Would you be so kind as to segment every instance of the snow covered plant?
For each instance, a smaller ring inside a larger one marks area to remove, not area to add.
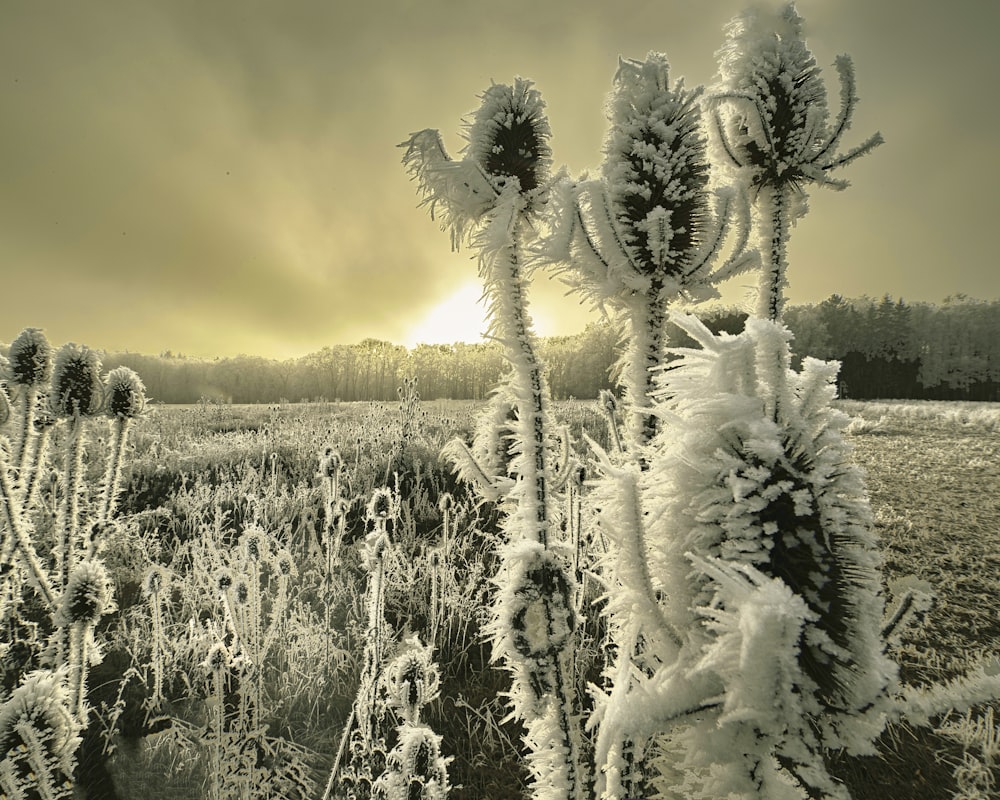
[[[770,320],[751,319],[741,335],[715,335],[693,317],[674,316],[675,320],[701,347],[675,351],[682,359],[667,374],[662,412],[675,421],[652,445],[656,456],[647,472],[605,461],[603,468],[642,495],[646,520],[629,520],[611,493],[597,498],[604,532],[619,543],[616,568],[624,587],[609,596],[609,614],[619,633],[619,648],[641,639],[636,666],[622,665],[596,711],[598,764],[604,763],[604,797],[624,797],[621,776],[626,766],[619,742],[656,740],[681,757],[663,776],[661,790],[692,798],[848,798],[847,790],[826,771],[824,753],[869,754],[888,721],[902,718],[924,725],[936,714],[992,698],[1000,687],[997,669],[978,670],[948,686],[919,690],[902,686],[887,647],[913,604],[904,598],[899,612],[883,619],[880,558],[862,477],[842,433],[850,418],[831,407],[838,364],[806,359],[800,372],[789,367],[788,331]],[[636,541],[644,545],[642,551],[621,546]],[[630,536],[632,528],[642,529],[641,540]]]
[[[382,773],[385,766],[386,748],[383,726],[386,710],[385,699],[380,690],[387,651],[391,644],[391,631],[385,618],[386,562],[392,548],[389,527],[397,523],[399,516],[399,498],[389,488],[375,489],[368,503],[367,520],[372,529],[367,535],[363,551],[363,561],[368,573],[365,601],[367,616],[362,671],[351,712],[343,730],[340,743],[323,798],[327,800],[343,793],[352,800],[367,800],[373,783]],[[349,760],[342,768],[345,757]]]
[[[577,740],[573,730],[569,648],[575,618],[572,612],[576,584],[556,546],[558,509],[553,496],[558,478],[552,446],[554,431],[549,414],[550,399],[536,347],[526,303],[526,252],[550,192],[550,132],[541,96],[528,80],[516,79],[513,85],[493,84],[481,95],[482,103],[466,126],[464,159],[455,161],[446,154],[438,131],[428,129],[411,135],[403,160],[433,213],[440,210],[454,246],[468,239],[477,251],[491,316],[490,334],[503,344],[511,369],[508,389],[515,417],[511,425],[509,476],[486,476],[462,447],[451,449],[465,475],[473,474],[496,497],[494,478],[513,479],[503,496],[504,528],[508,541],[498,579],[499,587],[492,628],[494,655],[513,673],[512,701],[514,714],[524,721],[536,796],[550,798],[578,796],[582,791]]]
[[[60,757],[44,762],[68,776],[65,758],[73,759],[73,751],[64,749],[88,725],[87,678],[90,667],[101,659],[94,633],[97,623],[114,607],[110,579],[99,557],[104,534],[112,518],[129,423],[143,410],[145,399],[142,382],[130,369],[115,370],[102,382],[98,354],[81,345],[67,344],[54,353],[41,330],[28,327],[12,342],[3,377],[14,398],[4,397],[1,406],[8,411],[0,422],[0,616],[10,639],[0,651],[0,670],[11,685],[22,678],[26,681],[0,708],[0,716],[39,719],[28,703],[44,686],[45,719],[51,719],[56,705],[65,706],[59,717],[71,722],[60,741]],[[18,738],[8,738],[0,757],[0,773],[20,776],[16,795],[47,792],[57,778],[37,771],[39,752],[30,751],[35,740],[24,727]],[[94,497],[84,491],[84,446],[91,424],[104,411],[111,417],[113,443],[107,454],[104,479]],[[48,466],[49,430],[60,425],[61,479],[47,488],[51,496],[43,496],[40,476]],[[25,678],[23,670],[40,665],[45,669]],[[12,766],[16,762],[37,765],[26,772]]]
[[[442,758],[440,750],[441,737],[419,720],[422,708],[438,697],[439,677],[437,666],[433,663],[431,649],[422,645],[415,634],[407,640],[401,653],[389,664],[385,677],[388,700],[401,719],[401,725],[397,728],[398,742],[387,757],[386,770],[373,787],[373,797],[388,800],[445,800],[449,790],[447,764],[450,759]]]
[[[832,408],[838,364],[805,359],[800,370],[791,370],[790,333],[782,324],[785,245],[793,213],[790,202],[799,182],[825,181],[821,170],[846,163],[877,144],[876,138],[841,159],[827,158],[850,119],[854,87],[845,76],[845,108],[833,130],[826,128],[825,103],[812,61],[798,36],[801,22],[789,6],[769,30],[759,16],[747,15],[730,24],[722,71],[739,87],[723,99],[744,112],[718,124],[727,150],[751,175],[759,210],[755,223],[766,247],[759,313],[739,335],[714,335],[693,317],[671,317],[700,347],[672,351],[681,358],[662,372],[658,413],[666,425],[649,446],[649,470],[603,458],[606,476],[594,498],[603,532],[615,543],[610,567],[619,583],[609,590],[607,607],[618,647],[633,655],[615,664],[612,687],[600,695],[592,723],[599,726],[596,750],[604,797],[622,798],[627,790],[625,743],[653,742],[679,759],[661,772],[661,790],[689,798],[848,798],[847,789],[826,771],[826,753],[870,754],[886,723],[904,716],[913,724],[927,724],[935,714],[996,697],[1000,669],[980,669],[953,684],[920,690],[902,686],[888,650],[908,612],[921,606],[905,597],[898,611],[883,620],[880,557],[863,480],[842,434],[849,417]],[[738,65],[757,71],[743,80],[736,74]]]
[[[652,403],[653,371],[664,363],[665,322],[669,304],[677,299],[699,300],[711,293],[711,285],[754,265],[753,255],[745,252],[749,221],[745,200],[730,190],[710,190],[710,172],[698,101],[702,89],[687,90],[681,79],[671,86],[668,61],[662,53],[650,52],[644,61],[621,59],[608,106],[610,122],[601,174],[598,179],[564,180],[558,183],[552,215],[553,233],[540,249],[544,260],[565,263],[565,278],[603,307],[605,303],[624,316],[629,341],[620,369],[630,409],[629,446],[635,451],[655,435],[658,420],[649,413]],[[717,262],[730,230],[736,234],[732,256],[720,266]]]
[[[826,91],[816,61],[802,37],[802,20],[791,3],[778,12],[750,11],[732,20],[726,28],[727,39],[720,52],[719,78],[710,95],[721,160],[732,167],[735,180],[749,187],[754,194],[755,221],[763,263],[757,313],[760,318],[779,319],[784,305],[783,289],[786,284],[786,246],[790,227],[806,210],[805,185],[815,184],[841,190],[849,184],[829,174],[868,153],[884,141],[878,132],[843,155],[836,152],[851,123],[857,102],[852,61],[846,54],[838,57],[835,63],[841,83],[841,107],[836,119],[830,123]]]

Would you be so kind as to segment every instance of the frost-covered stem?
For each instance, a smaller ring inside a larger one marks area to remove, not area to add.
[[[116,497],[120,487],[121,474],[131,417],[119,416],[112,421],[113,433],[112,445],[108,453],[108,460],[98,519],[99,523],[105,523],[110,520],[115,510]]]
[[[654,437],[658,428],[657,418],[652,415],[655,368],[661,365],[663,360],[663,332],[666,316],[665,310],[659,297],[661,282],[654,279],[652,287],[648,294],[639,297],[629,316],[630,346],[628,358],[622,376],[630,406],[629,449],[635,454]]]
[[[516,528],[509,529],[511,540],[519,539],[536,542],[546,549],[550,546],[549,491],[550,468],[545,459],[547,400],[540,362],[536,355],[530,320],[526,312],[525,281],[518,255],[518,220],[515,216],[507,245],[484,262],[488,264],[487,284],[492,296],[491,311],[499,338],[507,344],[508,356],[516,376],[513,385],[517,405],[516,444],[520,454],[515,462],[518,482],[509,499],[517,504],[517,522],[507,518]],[[579,777],[579,745],[573,734],[571,689],[564,652],[554,653],[554,679],[557,695],[550,709],[552,724],[546,726],[545,740],[531,743],[535,760],[545,763],[545,768],[538,771],[538,777],[549,787],[566,786],[571,797],[582,797],[583,787]],[[547,760],[547,750],[563,753],[557,764]],[[541,723],[544,717],[526,719],[529,729]],[[491,219],[491,227],[503,223],[504,217]]]
[[[23,490],[23,508],[28,509],[34,505],[40,483],[39,478],[40,471],[39,467],[44,453],[50,426],[46,424],[33,439],[32,456],[27,468],[20,471],[20,479]]]
[[[791,220],[790,204],[792,188],[785,183],[775,187],[769,186],[762,187],[756,200],[760,229],[759,233],[762,264],[757,314],[760,318],[777,321],[781,319],[785,303],[784,290],[787,284],[787,261],[786,252]]]
[[[83,419],[78,412],[68,419],[68,426],[64,457],[64,495],[57,527],[58,546],[57,553],[58,585],[65,588],[72,567],[79,534],[79,510],[80,486],[82,477]]]
[[[519,501],[528,500],[528,506],[534,508],[534,514],[524,515],[525,524],[518,534],[547,546],[549,537],[547,474],[545,451],[545,434],[546,398],[543,390],[542,369],[534,348],[534,339],[530,319],[526,313],[525,282],[517,251],[517,230],[512,235],[513,241],[508,251],[494,261],[496,287],[493,308],[501,339],[508,343],[509,358],[520,379],[514,388],[518,395],[517,422],[518,439],[522,448],[518,479],[523,482],[524,488]]]
[[[214,709],[216,735],[213,742],[213,767],[210,771],[212,775],[212,797],[216,800],[222,800],[222,788],[221,779],[223,771],[222,767],[223,757],[223,738],[225,726],[225,710],[224,673],[228,666],[213,670],[212,677],[212,684],[214,696],[212,705]]]
[[[32,449],[31,445],[33,438],[36,405],[38,396],[38,388],[33,385],[25,385],[23,389],[23,406],[21,433],[17,443],[17,449],[14,454],[14,462],[17,466],[18,474],[21,484],[24,485],[26,476],[25,469],[28,465],[28,461]],[[37,468],[37,462],[33,465]]]
[[[440,603],[439,592],[439,573],[441,570],[441,563],[437,553],[431,555],[431,595],[429,608],[430,612],[430,623],[429,642],[431,646],[434,646],[437,640],[437,636],[439,624],[439,607]]]
[[[16,550],[20,552],[22,560],[29,570],[34,585],[42,596],[50,611],[54,611],[57,605],[55,594],[48,576],[39,559],[20,513],[20,506],[16,503],[7,465],[3,457],[3,449],[0,447],[0,510],[7,532],[0,546],[0,566],[5,568]]]
[[[69,665],[70,709],[76,717],[81,727],[86,727],[86,710],[85,706],[86,692],[87,663],[88,659],[87,644],[89,623],[77,621],[70,624],[68,634],[69,644],[68,661]]]
[[[163,702],[163,670],[164,666],[163,649],[163,636],[162,613],[159,592],[155,592],[150,597],[151,603],[152,631],[153,639],[152,643],[153,675],[154,681],[152,703],[154,708],[159,708]]]

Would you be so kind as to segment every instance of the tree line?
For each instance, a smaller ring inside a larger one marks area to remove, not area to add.
[[[961,295],[947,298],[940,304],[868,297],[849,299],[835,295],[819,303],[788,307],[785,322],[795,335],[793,349],[799,359],[806,356],[841,361],[838,385],[841,396],[856,399],[892,398],[1000,401],[1000,301],[981,301]],[[275,403],[283,401],[394,401],[404,377],[415,377],[422,399],[484,399],[508,370],[500,346],[491,343],[423,345],[410,349],[381,340],[367,339],[357,344],[330,346],[296,359],[275,360],[249,355],[212,359],[186,357],[166,352],[156,356],[131,353],[102,353],[106,369],[127,365],[140,375],[152,399],[165,403],[229,402],[236,403]],[[621,356],[621,338],[615,324],[594,322],[578,335],[542,338],[539,352],[546,365],[549,384],[555,398],[595,398],[601,390],[614,388],[614,369]],[[700,314],[713,331],[740,332],[746,314],[731,308],[715,308]],[[668,346],[690,345],[680,331],[669,325]]]

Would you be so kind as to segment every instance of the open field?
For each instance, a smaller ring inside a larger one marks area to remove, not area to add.
[[[120,509],[121,523],[105,555],[116,585],[119,611],[108,620],[102,633],[107,658],[91,675],[91,697],[115,751],[107,765],[118,798],[191,798],[216,796],[212,780],[239,746],[239,730],[262,743],[257,766],[271,776],[270,796],[320,798],[366,667],[368,574],[362,556],[368,499],[379,486],[392,487],[398,506],[385,573],[384,613],[392,652],[411,633],[434,643],[442,694],[425,709],[424,720],[441,736],[455,798],[518,798],[525,786],[519,729],[505,718],[506,673],[492,667],[482,636],[499,538],[496,510],[457,483],[438,453],[449,438],[471,434],[477,404],[433,401],[405,414],[394,404],[158,407],[136,426]],[[932,585],[938,601],[923,622],[908,632],[896,654],[908,683],[952,678],[982,659],[1000,654],[1000,408],[983,404],[842,403],[841,408],[856,418],[850,429],[856,460],[866,469],[891,603],[894,582],[909,575]],[[891,797],[936,800],[957,796],[956,769],[980,770],[989,783],[995,743],[976,723],[983,710],[968,721],[946,720],[934,734],[892,727],[883,738],[884,758],[836,759],[832,770],[848,783],[855,798]],[[264,673],[243,678],[243,695],[255,686],[255,731],[235,728],[229,694],[214,691],[207,661],[223,615],[245,613],[221,602],[213,582],[225,571],[237,577],[252,566],[240,542],[245,530],[258,530],[263,548],[276,558],[287,551],[296,564],[287,585],[265,568],[256,607]],[[581,688],[600,677],[603,620],[585,604],[576,678]],[[583,431],[602,443],[608,438],[595,404],[577,401],[556,405],[584,463]],[[318,472],[320,452],[335,446],[343,463],[343,525],[332,542],[327,488]],[[141,588],[152,566],[160,566],[167,589],[152,597]],[[446,533],[440,498],[447,492],[454,498]],[[382,749],[392,745],[394,722],[384,719]],[[101,741],[90,743],[90,756],[99,774]]]

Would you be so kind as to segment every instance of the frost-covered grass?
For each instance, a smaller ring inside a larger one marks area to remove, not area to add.
[[[507,675],[489,663],[489,647],[482,637],[489,611],[500,533],[495,509],[455,482],[437,451],[445,441],[471,432],[477,405],[470,403],[425,403],[420,410],[420,435],[406,452],[397,448],[402,423],[395,404],[358,403],[275,407],[159,407],[137,425],[120,503],[121,524],[105,556],[121,610],[103,629],[106,659],[93,673],[92,703],[113,702],[123,677],[128,676],[111,770],[121,798],[208,798],[213,778],[206,730],[214,705],[205,668],[207,640],[191,630],[224,614],[209,585],[217,566],[238,563],[238,536],[255,524],[293,555],[296,565],[275,645],[266,652],[259,713],[269,738],[284,748],[276,769],[300,765],[312,792],[288,796],[320,797],[358,686],[365,646],[365,576],[359,551],[366,529],[363,506],[372,490],[399,474],[400,521],[395,530],[396,555],[387,561],[386,618],[396,644],[415,632],[427,638],[432,614],[438,615],[435,659],[441,671],[440,694],[420,717],[440,737],[454,798],[519,798],[527,795],[520,727],[506,718]],[[890,604],[899,579],[927,581],[938,601],[923,623],[908,632],[897,654],[906,682],[920,684],[951,678],[1000,651],[1000,464],[999,409],[982,404],[843,402],[839,407],[859,421],[850,437],[856,461],[865,469],[881,546]],[[892,726],[883,737],[880,758],[832,759],[831,772],[847,781],[855,798],[882,798],[891,785],[893,800],[952,798],[964,787],[991,781],[996,749],[995,722],[979,708],[970,716],[943,720],[937,733]],[[344,496],[351,500],[341,558],[330,569],[320,542],[325,519],[316,455],[328,442],[340,450],[344,464]],[[142,737],[143,703],[152,688],[154,627],[140,584],[153,563],[169,569],[171,590],[162,607],[163,705],[158,711],[172,726]],[[603,622],[586,602],[574,677],[580,690],[599,676]],[[581,457],[583,432],[607,446],[607,431],[596,402],[556,403],[554,416],[568,427]],[[444,528],[439,499],[445,491],[454,495],[447,572],[437,574],[438,604],[431,610],[432,578]],[[263,582],[262,609],[270,620],[277,585]]]
[[[884,572],[887,583],[910,575],[929,583],[935,592],[935,605],[919,627],[909,631],[897,653],[905,681],[924,684],[954,677],[979,660],[1000,654],[1000,432],[1000,406],[983,403],[841,401],[838,405],[858,422],[851,437],[856,461],[864,467],[884,557]],[[873,770],[894,787],[893,798],[952,797],[955,769],[966,769],[972,755],[982,764],[989,740],[983,725],[971,745],[954,733],[971,729],[957,717],[944,726],[953,736],[895,728],[888,734],[886,759],[867,763],[861,759],[847,768]],[[854,798],[885,796],[859,771],[851,788]]]

